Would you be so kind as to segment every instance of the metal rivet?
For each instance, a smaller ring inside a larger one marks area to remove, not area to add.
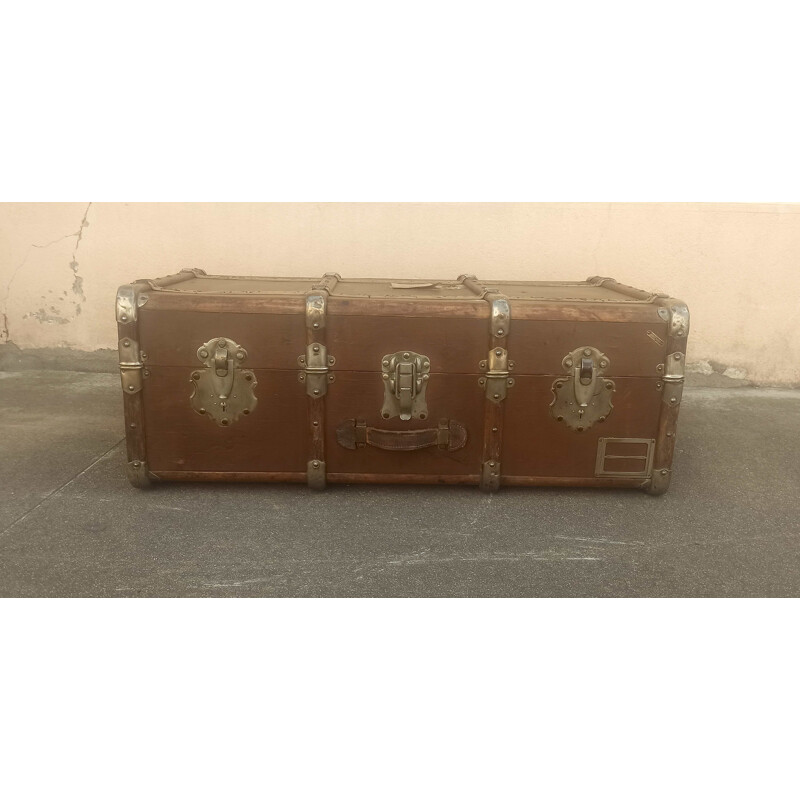
[[[502,351],[501,349],[498,349],[494,351],[497,356],[501,356],[502,355]]]
[[[676,353],[675,352],[674,357],[676,360],[680,360],[681,358],[681,353]]]
[[[678,400],[674,397],[673,397],[671,398],[670,399],[670,404],[675,404],[677,401]]]
[[[573,363],[572,359],[566,359],[565,362],[564,361],[566,367],[570,367],[574,364]]]
[[[125,347],[129,347],[130,345],[130,341],[128,340],[124,340],[123,342],[123,346]]]
[[[243,409],[242,413],[245,415],[249,415],[250,412],[249,409]]]
[[[661,475],[664,476],[668,474],[668,470],[666,469],[662,469],[661,471]]]
[[[331,375],[328,375],[328,380],[329,382],[333,382],[335,380],[335,376],[333,374],[329,374]]]
[[[489,467],[492,468],[495,466],[495,462],[491,461],[488,464]]]
[[[421,376],[424,381],[430,380],[429,379],[430,376],[426,374],[426,375]]]
[[[502,329],[498,329],[497,331],[497,335],[499,336],[503,336],[504,334],[504,330]]]
[[[130,428],[136,429],[136,423],[132,422],[131,424],[130,422]]]
[[[243,360],[244,358],[245,357],[243,352],[237,352],[236,354],[236,358],[239,360]]]
[[[217,346],[220,348],[227,348],[227,344],[226,340],[222,339],[218,339]]]
[[[313,322],[313,328],[319,328],[319,323],[315,322],[314,324]]]
[[[494,399],[499,399],[500,395],[497,393],[496,392],[493,396]]]
[[[604,422],[606,418],[605,416],[602,416],[598,418],[600,422]]]
[[[141,465],[141,462],[137,460],[134,460],[132,463],[133,467],[138,469]]]
[[[314,345],[312,349],[313,349],[313,352],[317,353],[321,350],[320,349],[319,345]]]
[[[201,358],[207,358],[208,356],[208,351],[204,349],[203,349],[199,351],[199,354]]]
[[[666,434],[667,438],[671,438],[673,436],[673,432],[672,434],[671,432]]]
[[[121,315],[120,319],[121,319],[122,322],[127,322],[128,317],[125,315]]]
[[[388,360],[384,360],[382,363],[382,365],[386,368],[388,368],[389,364],[389,362]]]
[[[144,377],[149,377],[150,375],[150,371],[148,370],[144,370],[143,373]]]
[[[199,411],[200,414],[204,414],[206,413],[206,409],[204,408],[200,408]]]
[[[405,359],[409,359],[410,357],[410,353],[407,352],[403,354],[403,358]]]
[[[498,432],[498,428],[497,427],[493,427],[492,430],[492,432]]]
[[[318,389],[314,389],[313,392],[314,395],[318,395],[320,394],[320,390]]]
[[[383,372],[382,377],[385,380],[389,378],[388,373],[384,373]]]
[[[608,366],[608,362],[606,360],[601,360],[600,365],[600,366],[604,368]]]
[[[320,462],[315,460],[316,461],[312,461],[312,466],[314,469],[318,469],[320,466]]]
[[[591,356],[591,351],[589,348],[585,348],[583,351],[583,355],[589,357],[587,356]]]
[[[607,382],[605,386],[606,386],[607,389],[613,389],[613,385],[611,382]]]
[[[514,380],[512,379],[508,379],[507,382],[508,386],[513,386],[514,384]]]
[[[485,360],[479,362],[479,368],[481,369],[485,369],[487,365],[487,363]]]
[[[304,381],[305,381],[305,375],[304,373],[300,373],[298,376],[298,378],[301,382]]]
[[[664,365],[660,364],[656,368],[658,372],[662,372],[664,368]]]
[[[199,372],[193,372],[192,374],[192,378],[196,380],[200,378],[200,376]]]
[[[480,385],[484,385],[486,383],[486,379],[484,378],[479,378],[479,383]]]
[[[312,425],[315,427],[317,427],[319,426],[319,422],[317,421],[313,421]]]
[[[228,426],[227,425],[229,424],[229,420],[227,418],[223,418],[221,421],[222,425]]]
[[[129,385],[128,388],[131,392],[132,391],[135,389],[135,386],[133,385]]]

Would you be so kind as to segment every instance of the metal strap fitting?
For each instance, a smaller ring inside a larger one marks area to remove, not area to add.
[[[511,318],[510,306],[508,300],[505,296],[493,293],[486,296],[490,303],[491,315],[491,333],[494,338],[504,338],[508,335],[510,326]]]
[[[298,376],[298,380],[306,384],[306,392],[309,397],[316,398],[324,396],[327,392],[327,385],[335,380],[335,376],[328,369],[335,364],[335,357],[327,355],[327,347],[319,343],[312,343],[306,347],[306,354],[298,357],[298,364],[302,369]]]
[[[501,466],[499,461],[489,460],[482,464],[481,482],[480,485],[484,491],[496,491],[500,485]]]
[[[326,488],[326,467],[325,462],[317,459],[313,459],[307,463],[307,483],[310,488],[317,490],[321,490]]]
[[[486,376],[479,379],[479,383],[485,386],[485,392],[486,398],[495,403],[501,403],[506,397],[508,388],[514,385],[515,381],[510,376],[510,372],[514,367],[514,362],[508,360],[507,351],[503,348],[492,348],[489,352],[487,360],[480,363],[480,367],[487,369]]]

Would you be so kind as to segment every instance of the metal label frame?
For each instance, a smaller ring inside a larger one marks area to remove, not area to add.
[[[615,477],[648,478],[652,475],[652,468],[655,445],[655,439],[643,438],[629,438],[601,437],[598,441],[597,455],[595,469],[595,477]],[[616,444],[620,443],[629,444],[646,444],[648,449],[645,456],[634,455],[605,455],[608,443]],[[618,471],[606,469],[606,459],[631,459],[644,461],[644,468],[640,471]]]

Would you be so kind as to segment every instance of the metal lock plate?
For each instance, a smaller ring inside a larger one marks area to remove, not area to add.
[[[225,427],[238,420],[241,415],[249,415],[257,405],[255,390],[257,383],[255,375],[251,370],[242,369],[241,365],[247,356],[247,351],[228,337],[218,337],[210,340],[199,348],[197,354],[205,368],[196,370],[190,375],[193,388],[190,400],[195,411],[212,419],[219,425]]]
[[[314,398],[323,397],[327,392],[327,384],[333,381],[335,376],[329,372],[329,368],[335,364],[335,358],[328,355],[325,345],[318,343],[312,343],[306,347],[306,354],[298,357],[298,363],[303,369],[298,375],[298,379],[301,383],[305,383],[307,395]]]
[[[384,386],[384,401],[381,415],[385,420],[398,416],[402,420],[418,419],[425,420],[428,415],[425,392],[430,372],[430,361],[428,357],[411,351],[400,351],[393,354],[387,354],[381,359],[382,375]]]
[[[552,387],[554,398],[550,407],[551,416],[558,421],[579,432],[586,430],[598,422],[604,421],[613,410],[612,397],[615,387],[614,382],[605,378],[605,372],[610,366],[610,361],[606,356],[594,347],[587,346],[577,348],[562,359],[563,368],[570,374],[556,380]]]

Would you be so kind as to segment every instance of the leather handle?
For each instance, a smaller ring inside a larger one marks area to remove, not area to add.
[[[346,449],[355,449],[369,445],[380,449],[392,451],[413,451],[435,446],[442,450],[453,451],[464,448],[467,438],[466,428],[458,421],[442,419],[437,428],[414,430],[385,430],[369,427],[363,420],[349,419],[340,423],[336,430],[337,442]]]

